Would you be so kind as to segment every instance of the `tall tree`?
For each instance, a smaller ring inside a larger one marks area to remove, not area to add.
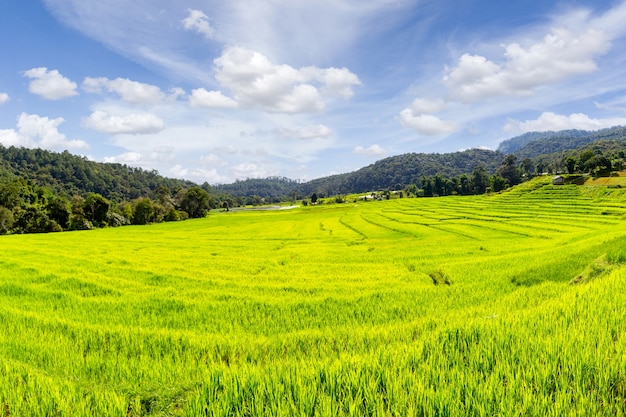
[[[519,184],[520,180],[519,170],[517,166],[517,157],[512,154],[508,154],[504,159],[497,171],[497,174],[504,178],[508,185],[512,186]]]
[[[198,218],[205,217],[208,212],[210,199],[210,195],[206,191],[199,187],[192,187],[185,191],[180,202],[180,207],[188,214],[190,218]]]

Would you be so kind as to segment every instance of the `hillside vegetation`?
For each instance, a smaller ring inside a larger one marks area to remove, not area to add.
[[[291,210],[218,213],[204,219],[72,233],[0,236],[0,416],[70,415],[75,416],[495,416],[624,416],[626,412],[626,339],[623,334],[626,282],[626,193],[620,189],[552,185],[542,177],[492,196],[463,196],[422,199],[406,198],[356,204],[310,206]]]

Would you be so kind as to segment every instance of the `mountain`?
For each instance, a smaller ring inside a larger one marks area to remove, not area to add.
[[[293,197],[300,198],[310,195],[315,192],[321,195],[335,195],[364,192],[382,189],[402,189],[412,183],[419,184],[421,177],[439,175],[449,178],[471,173],[478,166],[483,166],[489,174],[495,173],[503,158],[503,154],[489,150],[475,149],[460,152],[441,154],[411,153],[386,158],[353,172],[325,177],[302,183],[284,178],[249,179],[225,185],[218,185],[213,188],[217,192],[227,193],[237,196],[249,196],[258,195],[266,199],[274,199],[278,197]]]
[[[29,180],[40,186],[51,188],[59,195],[67,197],[74,195],[84,196],[90,192],[98,193],[112,201],[130,201],[139,197],[152,196],[154,192],[161,187],[166,187],[173,190],[195,186],[193,182],[162,177],[155,171],[149,171],[115,163],[98,163],[79,156],[73,155],[66,151],[61,153],[52,152],[40,149],[34,149],[11,147],[6,148],[0,145],[0,180],[5,180],[17,177]]]
[[[514,154],[520,161],[526,158],[533,159],[544,155],[576,149],[594,142],[601,140],[626,140],[626,127],[620,126],[595,131],[575,130],[567,130],[555,132],[532,132],[504,141],[499,145],[498,150],[504,154]]]

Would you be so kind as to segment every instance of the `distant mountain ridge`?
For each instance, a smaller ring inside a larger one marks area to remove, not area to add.
[[[576,130],[568,130],[553,132],[530,132],[501,142],[497,150],[504,154],[515,154],[520,160],[527,158],[533,159],[543,155],[575,149],[600,140],[626,140],[626,127],[622,126],[613,127],[596,131]]]
[[[507,154],[516,155],[518,163],[527,158],[545,168],[560,170],[567,152],[592,146],[600,153],[603,149],[619,149],[626,146],[626,127],[617,126],[597,131],[571,130],[555,132],[532,132],[503,141],[496,151],[476,149],[450,153],[410,153],[385,158],[355,171],[302,182],[282,177],[240,180],[233,183],[211,186],[205,182],[201,187],[210,193],[224,196],[245,197],[259,196],[267,201],[289,198],[301,198],[312,194],[335,195],[366,192],[384,189],[402,189],[411,184],[419,185],[423,177],[441,176],[448,178],[471,174],[476,167],[482,166],[489,175],[494,174]],[[62,196],[85,195],[90,192],[98,193],[114,201],[130,201],[142,196],[152,196],[157,189],[164,187],[173,190],[196,186],[194,182],[163,177],[156,172],[119,164],[102,163],[94,162],[67,152],[57,153],[44,150],[11,147],[7,148],[0,145],[0,181],[20,177],[40,185],[50,187]]]
[[[250,179],[234,183],[214,186],[215,191],[229,194],[247,196],[258,195],[266,199],[276,197],[270,190],[285,190],[287,195],[307,196],[315,192],[325,195],[335,195],[364,192],[382,189],[402,189],[412,183],[419,184],[422,177],[440,175],[446,177],[455,177],[465,174],[469,174],[478,166],[483,166],[489,174],[494,174],[505,155],[497,151],[478,149],[471,149],[466,151],[440,154],[434,153],[411,153],[385,158],[353,172],[341,174],[320,178],[303,183],[283,178],[272,178],[264,180]]]

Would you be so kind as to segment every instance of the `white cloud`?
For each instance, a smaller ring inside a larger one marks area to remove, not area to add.
[[[6,146],[11,146],[36,147],[52,150],[81,149],[88,149],[89,147],[87,143],[81,140],[68,140],[65,134],[59,132],[58,127],[64,122],[64,118],[51,119],[32,114],[23,113],[18,117],[17,129],[0,130],[0,143]]]
[[[238,179],[257,178],[265,178],[278,175],[278,171],[275,166],[254,162],[239,164],[233,167],[230,171],[234,178]]]
[[[591,73],[597,69],[595,58],[607,52],[610,46],[610,37],[603,30],[589,29],[576,33],[569,29],[555,29],[540,41],[526,47],[516,43],[505,45],[504,59],[499,64],[481,55],[464,54],[460,57],[457,66],[448,69],[443,81],[452,96],[464,102],[471,102],[497,96],[534,94],[539,87],[560,82],[572,76]]]
[[[508,132],[521,133],[536,131],[556,131],[572,129],[592,130],[598,130],[620,125],[626,125],[626,118],[591,119],[588,115],[580,113],[569,114],[569,116],[556,114],[552,112],[544,112],[536,120],[528,120],[523,122],[511,119],[504,125],[504,131]]]
[[[319,124],[319,125],[310,126],[301,128],[284,128],[276,129],[275,132],[279,137],[289,139],[295,138],[296,139],[304,139],[327,138],[332,135],[332,131],[327,126]]]
[[[182,21],[183,25],[186,30],[192,30],[204,36],[208,39],[212,39],[214,30],[209,23],[208,17],[205,13],[199,10],[188,9],[189,15]]]
[[[92,113],[89,117],[83,120],[83,126],[92,129],[105,133],[113,135],[122,134],[144,134],[157,133],[165,128],[165,124],[160,118],[153,114],[149,113],[138,113],[122,116],[118,116],[112,115],[105,111],[97,110]]]
[[[0,144],[6,147],[15,146],[15,147],[28,146],[28,138],[20,135],[13,129],[0,129]]]
[[[413,114],[434,114],[439,112],[445,109],[447,105],[443,99],[437,98],[417,98],[411,103],[410,109]]]
[[[0,93],[0,104],[3,104],[9,101],[10,98],[8,94],[6,93]]]
[[[202,162],[208,165],[215,166],[224,166],[228,165],[228,163],[218,156],[214,154],[208,154],[210,155],[202,156],[200,159]]]
[[[189,99],[189,102],[192,107],[215,108],[237,108],[237,102],[231,98],[224,96],[220,91],[208,91],[202,88],[192,90],[192,93]]]
[[[382,157],[387,155],[387,151],[381,147],[377,143],[367,148],[360,146],[355,147],[353,152],[358,155],[364,155],[370,157]]]
[[[86,77],[83,82],[82,86],[83,90],[89,93],[94,93],[101,94],[105,91],[117,94],[123,100],[132,104],[138,104],[151,105],[161,103],[166,97],[159,87],[152,85],[122,78],[111,80],[105,77],[94,78]],[[175,90],[172,90],[176,97],[182,90]]]
[[[127,152],[117,156],[109,157],[104,157],[104,162],[109,163],[116,163],[127,164],[136,166],[143,162],[143,158],[141,153],[135,152]]]
[[[415,114],[410,107],[401,111],[399,117],[403,126],[414,129],[420,134],[428,136],[447,135],[458,131],[459,127],[454,121],[447,120],[443,120],[436,116],[428,114]]]
[[[324,110],[328,98],[323,96],[327,94],[338,95],[348,99],[353,93],[352,87],[360,84],[358,77],[346,69],[306,67],[298,70],[288,65],[275,65],[265,56],[258,52],[241,47],[230,47],[225,50],[222,55],[214,60],[216,76],[219,83],[233,92],[236,101],[247,107],[259,107],[268,112],[283,113],[314,113]]]
[[[23,75],[34,80],[29,83],[29,91],[46,99],[51,100],[57,100],[77,95],[77,84],[60,74],[58,70],[48,70],[45,66],[28,70],[23,73]]]

